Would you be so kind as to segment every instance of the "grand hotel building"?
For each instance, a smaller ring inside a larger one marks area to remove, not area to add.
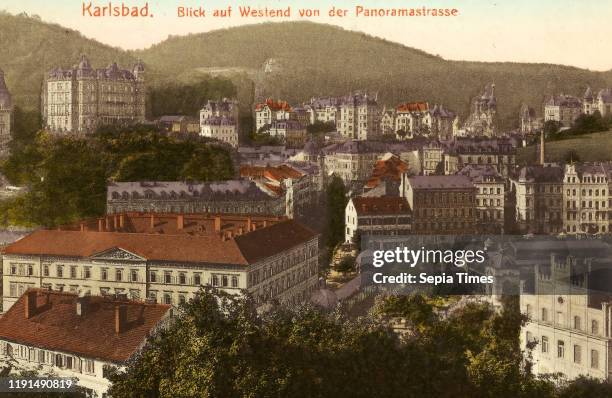
[[[310,296],[318,281],[318,234],[296,222],[279,217],[259,216],[232,216],[122,213],[53,230],[39,230],[6,247],[3,256],[3,312],[7,311],[28,288],[44,288],[87,295],[117,295],[137,299],[176,305],[190,298],[199,291],[201,285],[211,285],[235,295],[247,290],[259,304],[273,299],[283,302],[298,302]]]

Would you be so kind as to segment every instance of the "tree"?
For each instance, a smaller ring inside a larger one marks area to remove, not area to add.
[[[337,272],[339,272],[345,274],[351,272],[355,270],[355,263],[356,259],[352,256],[344,256],[338,263],[335,268]]]
[[[544,124],[543,128],[544,132],[547,136],[555,134],[559,131],[561,127],[561,123],[559,121],[551,120],[547,120]]]
[[[595,397],[612,397],[612,384],[606,381],[603,381],[586,377],[580,377],[563,386],[558,396],[560,398],[572,398]]]
[[[314,135],[327,133],[331,132],[336,131],[336,126],[335,122],[326,122],[316,121],[316,122],[307,126],[307,133],[310,135]]]
[[[327,218],[328,222],[326,230],[326,246],[331,254],[338,243],[342,242],[344,238],[345,218],[345,209],[348,202],[346,195],[345,186],[343,180],[334,174],[327,188],[326,196],[327,202]]]

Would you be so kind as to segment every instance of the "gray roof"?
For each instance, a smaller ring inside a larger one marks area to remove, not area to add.
[[[495,181],[496,182],[503,182],[503,178],[499,172],[491,165],[467,165],[456,174],[467,176],[467,177],[474,182],[478,183]]]
[[[467,177],[463,175],[445,175],[443,176],[416,176],[408,178],[409,185],[414,189],[466,189],[473,188],[474,186],[471,180]]]
[[[536,182],[547,183],[558,183],[562,182],[564,174],[564,169],[557,165],[541,166],[543,165],[535,165],[531,166],[527,166],[520,169],[519,174],[519,180]]]

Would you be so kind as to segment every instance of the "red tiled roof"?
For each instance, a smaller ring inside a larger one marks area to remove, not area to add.
[[[258,103],[256,106],[256,111],[258,111],[262,109],[266,106],[268,106],[271,110],[276,111],[284,110],[288,112],[291,112],[291,108],[287,101],[275,101],[272,99],[268,99],[263,103]]]
[[[428,110],[429,110],[429,106],[427,102],[414,102],[412,103],[406,103],[398,105],[396,109],[398,113],[399,112],[424,112]]]
[[[76,313],[77,294],[37,289],[29,289],[0,319],[0,338],[20,344],[79,355],[89,358],[95,358],[117,363],[126,361],[134,354],[159,322],[165,317],[170,309],[170,305],[153,304],[131,301],[117,301],[110,297],[90,296],[82,316]],[[127,312],[126,329],[119,334],[115,333],[115,308],[117,304],[125,305]],[[36,309],[29,319],[24,316],[28,292],[34,292],[36,296]]]
[[[405,213],[406,214],[410,213],[410,207],[406,199],[401,197],[354,197],[352,201],[358,215],[372,215],[377,214],[377,215]]]
[[[379,185],[381,180],[388,178],[400,182],[402,173],[408,169],[408,165],[396,156],[394,155],[386,159],[378,160],[375,164],[372,174],[366,185],[367,188],[373,188]]]
[[[287,220],[271,225],[264,221],[264,227],[227,240],[217,235],[202,236],[112,232],[74,231],[39,230],[6,247],[5,254],[64,256],[87,258],[111,249],[119,248],[149,260],[158,261],[172,261],[190,263],[210,263],[217,264],[250,265],[255,258],[259,259],[271,256],[298,245],[313,237],[317,234],[293,220]],[[257,256],[253,255],[252,246],[259,249]]]

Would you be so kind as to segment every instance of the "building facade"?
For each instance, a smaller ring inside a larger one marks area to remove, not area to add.
[[[200,111],[200,121],[201,123],[211,118],[228,118],[232,120],[238,125],[239,119],[239,104],[237,100],[233,99],[224,98],[219,101],[209,100]]]
[[[270,125],[275,121],[289,120],[291,118],[292,108],[286,101],[275,101],[272,99],[268,99],[263,103],[258,103],[255,107],[255,125],[256,131],[260,131],[265,127]]]
[[[107,214],[113,214],[127,212],[191,213],[247,214],[260,215],[286,215],[286,202],[285,197],[258,182],[243,180],[229,180],[227,181],[202,183],[192,182],[117,182],[109,183],[107,190]]]
[[[68,69],[56,68],[47,73],[43,86],[42,110],[43,126],[54,132],[92,133],[98,126],[109,125],[126,125],[145,121],[145,101],[146,93],[144,65],[139,61],[131,70],[120,69],[115,62],[106,68],[98,69],[93,68],[86,57],[82,56],[79,64]]]
[[[374,235],[394,236],[395,235],[408,235],[412,233],[412,213],[406,199],[402,197],[355,197],[350,199],[346,207],[345,216],[345,242],[359,244],[363,236]]]
[[[405,197],[413,213],[413,230],[415,234],[436,234],[440,235],[471,234],[476,233],[476,190],[474,185],[468,177],[462,175],[444,176],[409,176],[404,174],[402,182],[402,196]]]
[[[520,132],[523,134],[532,134],[540,131],[543,127],[542,119],[537,116],[535,109],[523,103],[520,110],[519,115],[519,120]]]
[[[590,115],[598,111],[602,117],[609,116],[612,112],[612,89],[610,88],[601,89],[595,96],[590,87],[587,87],[582,101],[584,114]]]
[[[39,230],[6,247],[3,256],[3,310],[7,311],[28,288],[40,288],[103,296],[111,294],[126,295],[133,299],[148,299],[166,304],[177,305],[193,297],[203,284],[213,286],[233,294],[239,294],[245,289],[261,304],[270,300],[297,302],[306,299],[318,283],[318,234],[292,220],[282,221],[244,217],[230,218],[219,216],[200,217],[196,215],[125,214],[101,219],[97,227],[87,224],[60,230]]]
[[[529,320],[521,331],[521,347],[535,346],[531,352],[534,374],[559,373],[568,380],[583,376],[604,380],[610,380],[612,372],[612,363],[610,357],[612,350],[612,337],[609,326],[612,321],[612,296],[591,291],[590,286],[597,283],[594,279],[596,272],[576,273],[575,268],[586,269],[592,262],[591,258],[560,257],[551,255],[550,266],[537,266],[536,270],[534,291],[528,292],[522,291],[520,297],[521,312],[527,315]]]
[[[77,384],[94,397],[104,397],[111,383],[106,377],[108,367],[124,368],[128,360],[138,353],[149,335],[168,324],[172,309],[169,305],[152,304],[139,301],[118,300],[109,296],[92,296],[80,297],[76,294],[42,289],[28,289],[0,319],[0,356],[6,361],[11,361],[14,371],[34,371],[38,374],[77,379]]]
[[[479,233],[498,233],[503,232],[505,221],[504,213],[505,201],[505,180],[497,170],[491,166],[487,165],[478,166],[468,165],[459,171],[458,175],[463,175],[469,178],[475,186],[476,214],[477,221],[476,230]]]
[[[365,140],[375,138],[380,135],[380,114],[377,100],[367,94],[356,93],[343,98],[340,105],[340,115],[337,122],[337,132],[348,139]]]
[[[544,104],[544,121],[555,121],[560,123],[561,127],[571,127],[575,120],[579,117],[582,112],[582,101],[578,98],[570,95],[560,94],[562,95],[551,96]]]
[[[238,126],[234,118],[232,118],[225,116],[212,116],[204,120],[200,119],[200,134],[201,136],[215,139],[225,143],[235,148],[239,147],[239,135]]]

